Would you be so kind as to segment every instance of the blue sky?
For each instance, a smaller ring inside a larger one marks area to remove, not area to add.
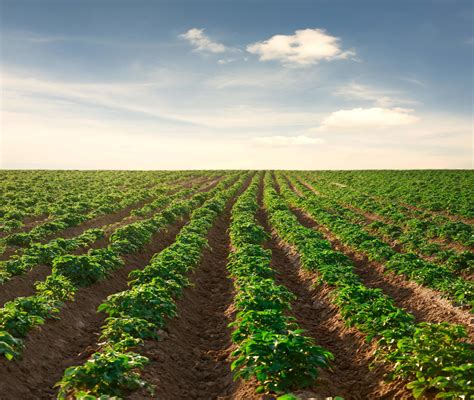
[[[474,14],[472,1],[90,1],[1,1],[1,75],[2,79],[1,160],[2,168],[111,168],[134,169],[176,168],[290,168],[313,169],[387,168],[472,168],[472,142]]]

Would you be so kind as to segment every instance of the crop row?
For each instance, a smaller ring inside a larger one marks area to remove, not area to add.
[[[458,270],[471,268],[474,261],[473,251],[452,249],[444,241],[455,241],[464,246],[474,246],[472,226],[461,221],[437,221],[440,217],[434,217],[430,214],[418,212],[413,216],[413,212],[405,207],[389,201],[382,201],[366,194],[360,193],[350,188],[343,188],[309,178],[309,182],[319,193],[336,201],[343,206],[349,205],[355,209],[370,213],[377,216],[377,220],[368,225],[369,229],[382,233],[408,250],[416,251],[426,256],[434,257],[438,261],[444,263],[454,270]],[[433,239],[440,239],[444,242],[439,243],[434,242]],[[411,212],[407,214],[407,210]]]
[[[426,171],[319,171],[311,174],[316,178],[338,183],[348,187],[352,187],[365,193],[369,193],[396,203],[409,206],[419,210],[428,210],[435,213],[448,211],[453,215],[459,215],[468,218],[474,218],[474,211],[472,207],[472,202],[474,183],[474,171],[424,170]]]
[[[164,328],[168,320],[176,315],[176,300],[181,294],[183,289],[191,284],[186,275],[199,264],[202,251],[207,243],[207,234],[216,218],[221,214],[230,198],[236,194],[243,182],[245,176],[241,176],[239,180],[228,189],[224,189],[222,185],[213,192],[213,197],[209,199],[199,208],[194,210],[188,223],[177,236],[174,243],[159,253],[155,254],[148,265],[142,270],[135,270],[130,273],[129,280],[130,289],[111,295],[99,307],[99,311],[105,312],[108,316],[102,329],[101,348],[82,365],[68,368],[59,384],[58,398],[64,399],[72,397],[79,398],[110,398],[107,396],[121,396],[124,390],[130,391],[143,387],[153,390],[141,377],[138,371],[146,365],[149,360],[137,352],[146,339],[159,340],[158,330]]]
[[[413,253],[399,253],[391,248],[388,244],[366,232],[361,225],[350,222],[346,219],[350,211],[339,208],[333,204],[325,206],[324,201],[303,185],[297,182],[293,181],[294,186],[301,192],[302,196],[298,196],[289,188],[288,183],[279,177],[278,181],[280,185],[282,195],[295,206],[304,209],[319,224],[325,226],[332,232],[345,244],[366,255],[371,260],[382,262],[387,270],[404,275],[409,279],[423,285],[439,291],[449,298],[462,305],[469,304],[472,308],[474,304],[474,287],[473,282],[464,280],[456,275],[448,268],[424,260]]]
[[[230,232],[232,250],[229,256],[228,268],[234,281],[236,292],[235,305],[238,312],[236,319],[232,324],[235,328],[231,337],[237,348],[232,355],[235,359],[231,368],[236,371],[234,378],[254,378],[259,382],[257,393],[267,392],[282,393],[312,384],[318,375],[318,368],[327,367],[333,355],[313,342],[311,338],[304,336],[303,330],[299,329],[295,319],[286,315],[291,309],[291,303],[296,297],[286,287],[276,284],[274,277],[275,273],[270,265],[272,255],[270,250],[263,249],[262,244],[269,238],[264,229],[256,220],[256,214],[259,207],[257,200],[258,181],[256,177],[245,193],[239,197],[232,210]]]
[[[83,233],[75,237],[67,239],[63,238],[56,238],[44,244],[40,243],[34,243],[23,251],[21,255],[16,254],[5,261],[0,261],[0,285],[16,275],[20,275],[37,266],[43,264],[52,265],[53,260],[58,256],[67,254],[80,248],[87,247],[97,240],[106,237],[106,232],[104,228],[97,228],[87,230]],[[131,215],[141,216],[145,216],[162,208],[168,205],[175,199],[180,199],[195,193],[197,188],[191,189],[184,189],[172,194],[170,192],[160,195],[152,202],[132,211]]]
[[[454,399],[461,398],[467,399],[474,394],[474,384],[472,377],[474,370],[472,359],[473,349],[465,340],[467,335],[464,327],[445,323],[416,323],[413,315],[397,307],[392,299],[384,294],[380,289],[368,288],[363,285],[355,272],[351,260],[342,253],[335,251],[321,233],[303,226],[289,208],[291,196],[285,198],[279,195],[273,187],[271,179],[269,175],[265,181],[264,204],[268,211],[271,223],[282,240],[296,251],[300,258],[301,266],[311,272],[317,272],[320,281],[326,283],[331,289],[331,301],[337,306],[344,321],[350,326],[354,326],[367,336],[367,340],[375,342],[378,348],[377,357],[391,368],[391,377],[409,380],[407,387],[411,389],[415,399],[432,390],[437,390],[438,397]]]
[[[91,285],[99,280],[103,279],[112,271],[123,265],[122,255],[138,252],[151,241],[153,234],[166,228],[169,224],[186,215],[206,200],[222,190],[237,178],[232,174],[209,192],[198,193],[188,200],[177,200],[164,210],[149,218],[119,228],[110,236],[110,243],[107,248],[93,249],[84,255],[58,255],[52,261],[52,273],[43,281],[36,284],[36,294],[26,297],[19,297],[5,304],[0,311],[0,351],[8,360],[20,355],[22,344],[21,339],[34,327],[44,323],[47,318],[55,318],[64,302],[73,298],[77,289]]]
[[[133,188],[124,193],[120,191],[116,190],[109,194],[100,193],[97,197],[89,198],[90,194],[83,194],[88,200],[76,201],[73,206],[67,207],[61,207],[61,211],[56,213],[53,217],[37,225],[27,232],[12,233],[1,239],[4,245],[23,246],[28,246],[64,229],[78,225],[95,217],[119,210],[136,203],[154,198],[165,193],[170,190],[168,184],[161,182],[151,188]],[[68,196],[66,201],[69,201],[73,196]]]
[[[54,220],[87,213],[91,217],[113,211],[120,203],[127,204],[145,196],[148,189],[156,185],[202,175],[195,172],[191,173],[173,172],[91,171],[3,171],[0,186],[0,195],[2,202],[0,209],[0,232],[10,232],[15,229],[22,227],[24,219],[29,218],[38,222]],[[46,224],[44,228],[55,226]]]

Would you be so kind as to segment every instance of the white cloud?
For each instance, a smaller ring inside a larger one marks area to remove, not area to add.
[[[348,110],[341,110],[333,112],[327,117],[323,119],[321,126],[315,131],[322,131],[338,129],[350,130],[355,129],[385,128],[390,127],[408,125],[418,122],[418,117],[414,116],[411,110],[400,108],[388,108],[374,107],[372,108],[356,108]]]
[[[325,143],[325,140],[318,138],[314,138],[306,136],[301,135],[299,136],[268,136],[258,137],[252,138],[252,141],[257,144],[263,145],[278,146],[297,146],[314,145],[321,144]]]
[[[346,59],[355,56],[355,52],[352,50],[343,51],[340,46],[340,39],[334,36],[328,35],[324,29],[305,29],[295,31],[294,35],[276,35],[267,40],[254,43],[247,46],[247,51],[253,54],[259,55],[261,61],[273,60],[277,60],[287,65],[308,65],[315,64],[322,60]]]
[[[200,51],[215,53],[222,53],[227,50],[226,46],[220,43],[212,41],[204,32],[204,29],[192,28],[187,31],[186,33],[179,35],[179,37],[185,39],[195,47],[195,50]]]
[[[409,104],[414,105],[420,103],[418,102],[404,97],[404,95],[398,91],[377,88],[353,82],[352,83],[339,87],[334,92],[335,94],[349,100],[359,100],[371,102],[380,107],[389,107],[402,104]]]

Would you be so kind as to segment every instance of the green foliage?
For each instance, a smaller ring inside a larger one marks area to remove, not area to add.
[[[255,333],[240,343],[239,348],[231,354],[237,359],[232,363],[232,369],[237,371],[234,378],[241,377],[245,379],[255,376],[259,383],[258,392],[270,392],[281,393],[296,388],[303,388],[312,384],[318,375],[318,367],[329,367],[328,363],[333,357],[329,352],[314,344],[310,338],[303,336],[301,330],[288,332],[284,334],[262,331]]]
[[[0,330],[0,355],[3,355],[7,360],[11,360],[19,356],[19,352],[22,347],[22,341],[14,337],[9,333],[4,330]]]
[[[401,376],[412,380],[407,386],[412,389],[415,398],[420,398],[428,389],[437,389],[443,392],[439,397],[452,399],[461,398],[467,398],[474,395],[474,383],[472,378],[474,370],[473,357],[473,346],[463,341],[467,335],[464,327],[445,323],[437,324],[419,323],[412,335],[403,337],[396,342],[396,346],[392,346],[385,356],[387,360],[394,362],[396,367],[392,372],[393,376]]]
[[[38,295],[43,297],[48,298],[54,301],[61,301],[72,300],[76,291],[76,288],[69,279],[61,275],[49,275],[44,282],[36,282],[35,287]]]
[[[0,309],[0,329],[8,332],[15,337],[24,337],[33,326],[43,324],[46,318],[53,318],[59,311],[55,303],[44,297],[30,296],[28,297],[19,297],[11,301],[6,303],[2,309]]]
[[[164,327],[166,317],[170,318],[176,316],[176,306],[168,291],[162,288],[149,284],[136,286],[129,290],[114,294],[108,297],[106,301],[98,307],[98,311],[105,312],[112,317],[120,317],[125,316],[141,318],[150,322],[159,327]]]
[[[122,353],[111,349],[105,349],[104,352],[95,353],[87,362],[80,366],[67,368],[62,379],[57,385],[59,388],[58,399],[67,399],[71,394],[75,397],[84,398],[85,395],[97,397],[100,396],[122,396],[124,391],[135,390],[142,387],[151,388],[140,376],[136,369],[142,368],[148,363],[148,359],[135,353],[131,352]]]

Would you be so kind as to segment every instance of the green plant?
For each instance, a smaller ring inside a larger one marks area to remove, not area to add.
[[[151,387],[141,378],[136,369],[141,368],[148,363],[148,359],[135,353],[131,352],[122,353],[111,349],[106,349],[104,352],[96,353],[84,364],[80,366],[76,366],[67,368],[61,381],[55,386],[59,387],[58,399],[67,399],[71,395],[75,397],[94,396],[122,396],[123,391],[128,390],[135,390],[141,387],[144,387],[151,391]]]
[[[302,335],[302,331],[298,330],[282,334],[263,331],[256,333],[244,340],[232,354],[236,359],[232,364],[232,370],[236,370],[235,378],[241,377],[247,379],[254,375],[260,384],[256,392],[270,392],[281,393],[294,388],[303,388],[313,383],[318,375],[318,368],[329,366],[328,361],[333,359],[332,354],[319,346],[315,346],[312,340]]]

